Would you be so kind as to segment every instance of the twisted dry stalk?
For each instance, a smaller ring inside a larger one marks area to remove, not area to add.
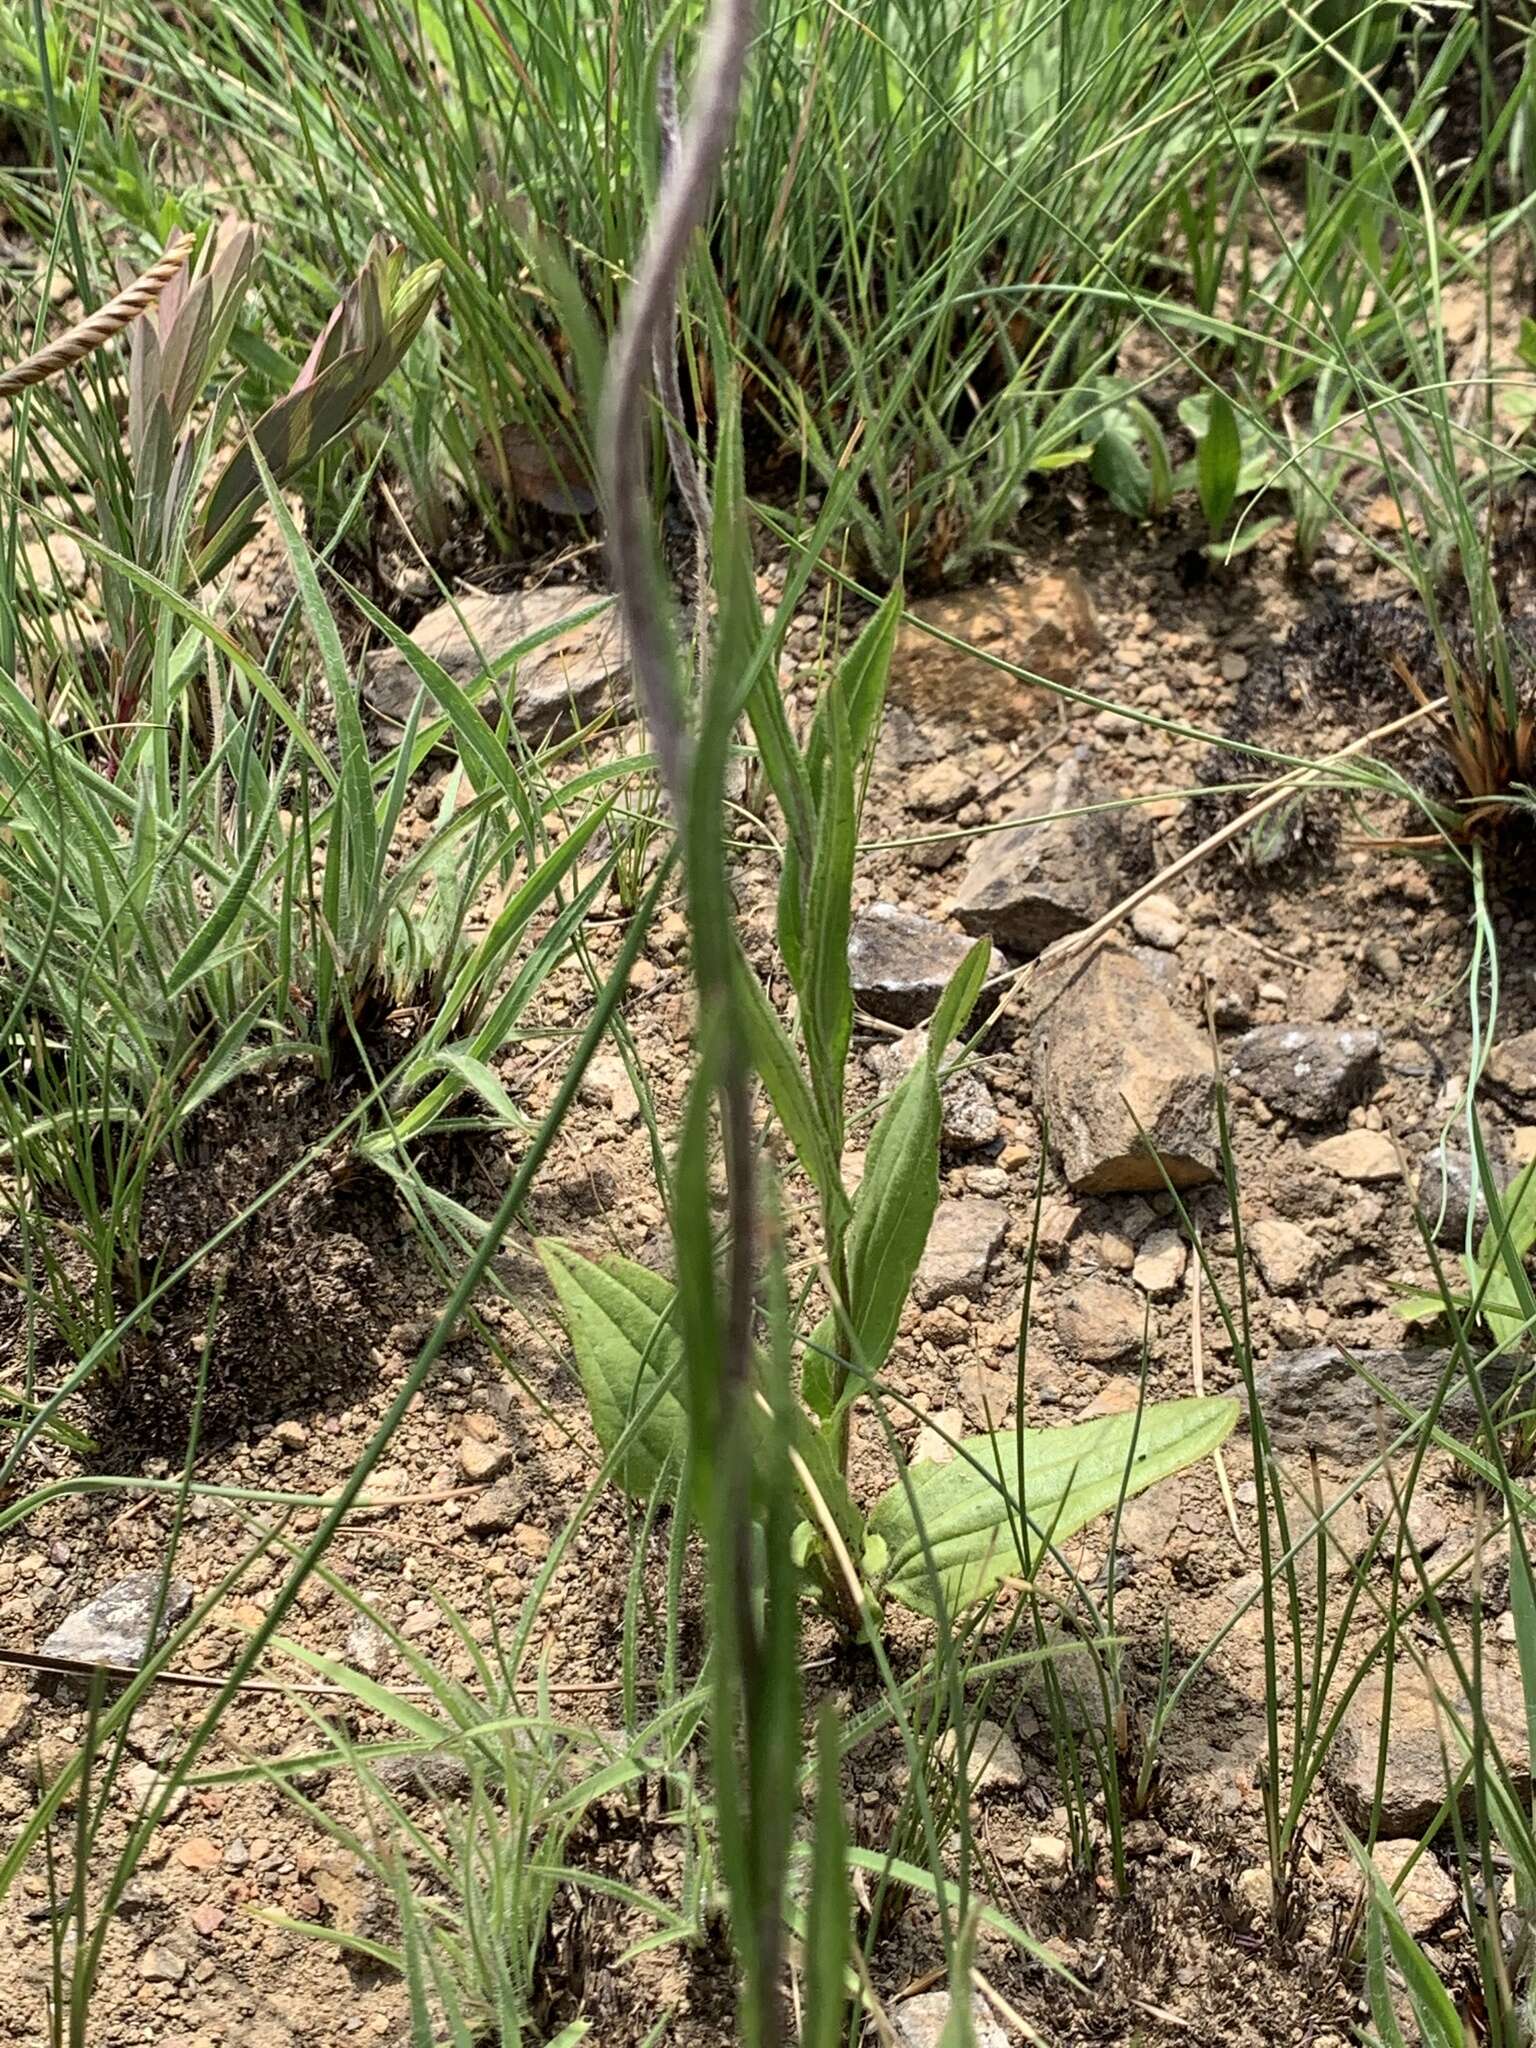
[[[0,374],[0,397],[11,397],[69,368],[129,326],[155,303],[163,291],[186,263],[195,244],[191,233],[182,233],[150,269],[97,310],[30,357]]]
[[[679,830],[685,825],[692,753],[665,612],[655,593],[655,568],[650,539],[644,427],[648,374],[663,336],[668,334],[690,240],[701,224],[735,120],[755,14],[753,0],[718,0],[708,20],[696,67],[696,88],[687,124],[669,147],[667,169],[609,361],[598,431],[598,468],[605,487],[609,558],[630,647],[633,676]]]

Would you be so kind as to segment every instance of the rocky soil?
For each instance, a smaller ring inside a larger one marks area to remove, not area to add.
[[[1400,850],[1405,812],[1338,805],[1298,860],[1257,868],[1228,849],[1149,891],[1099,948],[1029,967],[1157,877],[1217,822],[1199,772],[1298,622],[1319,600],[1262,550],[1224,580],[1194,580],[1176,538],[1145,553],[1110,528],[1039,543],[1023,574],[924,606],[929,622],[1083,693],[1056,698],[913,630],[903,636],[867,814],[852,957],[862,1020],[854,1057],[866,1111],[917,1057],[923,1023],[973,934],[993,939],[995,1024],[945,1092],[943,1200],[886,1380],[888,1421],[910,1453],[942,1458],[954,1434],[1013,1421],[1021,1307],[1035,1239],[1023,1420],[1054,1423],[1135,1405],[1142,1369],[1154,1397],[1234,1385],[1232,1334],[1180,1228],[1165,1172],[1201,1233],[1221,1300],[1236,1309],[1237,1241],[1214,1119],[1218,1061],[1229,1092],[1255,1358],[1298,1529],[1334,1501],[1326,1569],[1334,1597],[1394,1502],[1383,1477],[1348,1490],[1391,1427],[1350,1360],[1420,1402],[1439,1361],[1401,1322],[1395,1292],[1429,1276],[1413,1203],[1444,1245],[1461,1242],[1471,1183],[1451,1113],[1467,1078],[1468,895],[1456,869]],[[1009,2007],[1052,2042],[1343,2043],[1359,2008],[1347,1950],[1357,1887],[1338,1821],[1359,1825],[1377,1774],[1381,1672],[1366,1671],[1300,1838],[1294,1908],[1278,1928],[1262,1865],[1263,1631],[1249,1447],[1236,1439],[1224,1459],[1135,1501],[1121,1520],[1118,1606],[1130,1730],[1151,1707],[1165,1635],[1174,1672],[1226,1631],[1169,1728],[1155,1804],[1132,1824],[1129,1898],[1073,1863],[1039,1666],[992,1688],[970,1760],[983,1889],[1076,1977],[1075,1989],[988,1933],[977,1962],[1000,1994],[984,2043],[1016,2040]],[[581,1512],[595,1451],[530,1235],[549,1232],[661,1265],[669,1255],[651,1143],[676,1131],[691,1033],[684,921],[671,904],[651,935],[624,1009],[630,1052],[597,1063],[482,1311],[411,1409],[361,1510],[289,1619],[293,1640],[403,1686],[416,1677],[400,1647],[364,1624],[345,1590],[377,1611],[409,1651],[471,1684],[475,1665],[442,1608],[451,1602],[479,1646],[548,1574],[521,1670],[573,1725],[616,1731],[624,1720],[624,1617],[639,1530],[625,1503],[606,1494]],[[179,1800],[111,1926],[92,2042],[288,2048],[403,2038],[398,1982],[280,1924],[283,1917],[365,1929],[381,1907],[364,1865],[261,1780],[196,1786]],[[284,1266],[283,1331],[301,1349],[294,1290],[348,1238],[365,1297],[328,1385],[277,1359],[264,1392],[259,1299],[246,1301],[247,1420],[199,1458],[202,1480],[318,1497],[343,1480],[420,1345],[443,1287],[384,1190],[340,1185],[264,1254]],[[0,1643],[19,1651],[130,1650],[170,1537],[165,1502],[97,1491],[42,1507],[0,1549]],[[722,2040],[726,1971],[715,1948],[620,1958],[645,1927],[611,1900],[569,1894],[546,1975],[607,2048],[631,2048],[664,2013],[677,2048]],[[217,1593],[269,1520],[301,1542],[317,1511],[195,1501],[176,1553],[172,1610],[218,1595],[178,1665],[192,1679],[224,1671],[280,1581],[271,1546]],[[1536,1151],[1536,1008],[1529,908],[1512,897],[1495,905],[1506,979],[1484,1115],[1509,1173]],[[1379,1861],[1398,1876],[1444,1795],[1434,1703],[1406,1660],[1394,1683]],[[0,1698],[0,1820],[13,1829],[86,1732],[79,1694],[14,1672]],[[689,1879],[679,1832],[644,1794],[613,1794],[571,1848],[574,1863],[675,1903]],[[52,1912],[40,1863],[5,1900],[0,2039],[42,2039]],[[876,1949],[876,1982],[901,2042],[927,2048],[943,2023],[935,1927],[915,1900]],[[165,1685],[139,1717],[95,1854],[106,1859],[206,1696]],[[543,994],[538,1038],[506,1049],[501,1079],[531,1116],[548,1104],[588,991],[573,970]],[[303,1697],[248,1691],[207,1753],[210,1771],[315,1744]],[[521,701],[539,733],[612,697],[619,670],[574,624],[563,657]],[[1404,1877],[1404,1905],[1453,1982],[1472,1950],[1443,1845],[1431,1845]],[[886,1847],[903,1793],[896,1746],[876,1737],[849,1759],[850,1825],[864,1846]],[[1417,1545],[1448,1563],[1468,1549],[1474,1503],[1435,1453],[1411,1503]],[[760,838],[743,846],[737,884],[749,954],[776,999],[772,858]],[[807,1688],[853,1712],[876,1697],[872,1672],[808,1619]],[[1489,1699],[1516,1758],[1524,1746],[1495,1571],[1487,1573]],[[797,717],[813,704],[824,625],[811,616],[795,627],[785,682]],[[861,1413],[852,1439],[855,1492],[871,1500],[892,1474],[885,1431]],[[1296,705],[1291,745],[1310,754],[1359,737],[1337,705]],[[1321,566],[1351,603],[1375,596],[1374,576],[1342,545]],[[243,1133],[276,1108],[253,1089],[219,1140],[233,1182]],[[169,1424],[160,1443],[111,1447],[150,1474],[174,1471],[181,1444]],[[1364,1666],[1378,1626],[1364,1601],[1338,1669],[1341,1690]],[[369,685],[381,722],[401,715],[398,669],[381,657]],[[458,1198],[485,1211],[506,1164],[464,1167]],[[356,1791],[336,1772],[311,1796],[366,1831]],[[314,1279],[314,1350],[335,1354],[334,1298]],[[486,654],[521,629],[495,603],[473,621]],[[597,965],[616,948],[622,912],[611,900],[589,934]],[[893,1616],[892,1657],[915,1669],[924,1631]],[[1090,1726],[1097,1693],[1065,1663],[1064,1695]],[[1106,1530],[1072,1546],[1085,1578],[1103,1571]],[[655,1630],[640,1626],[642,1692],[660,1669]],[[664,1583],[666,1530],[650,1531],[646,1583]],[[581,594],[543,595],[549,619],[574,619]],[[445,1827],[453,1793],[440,1787],[421,1823]],[[443,796],[434,770],[417,797],[423,820]],[[1464,1622],[1469,1573],[1444,1595]],[[50,1450],[30,1478],[73,1469]],[[856,1179],[866,1117],[844,1163]]]

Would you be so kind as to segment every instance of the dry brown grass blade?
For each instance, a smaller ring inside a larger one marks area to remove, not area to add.
[[[190,258],[195,237],[185,232],[178,236],[155,265],[96,311],[20,363],[0,374],[0,397],[11,397],[68,369],[128,327],[155,303],[162,292]]]

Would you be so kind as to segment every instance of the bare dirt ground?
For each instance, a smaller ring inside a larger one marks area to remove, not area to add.
[[[1467,1060],[1468,903],[1462,882],[1369,835],[1417,830],[1401,808],[1351,815],[1338,804],[1298,857],[1258,880],[1223,853],[1168,889],[1172,916],[1126,936],[1178,1016],[1198,1025],[1212,996],[1225,1044],[1253,1025],[1315,1018],[1381,1035],[1380,1059],[1362,1099],[1308,1127],[1234,1086],[1235,1150],[1246,1223],[1286,1222],[1307,1240],[1300,1276],[1258,1282],[1251,1309],[1259,1364],[1330,1342],[1361,1350],[1402,1345],[1393,1287],[1427,1272],[1407,1193],[1394,1174],[1359,1178],[1319,1161],[1315,1146],[1349,1132],[1390,1134],[1413,1163],[1437,1140]],[[1331,1793],[1320,1796],[1304,1833],[1294,1923],[1278,1933],[1253,1880],[1262,1861],[1263,1638],[1250,1605],[1172,1723],[1155,1807],[1134,1825],[1129,1899],[1038,1846],[1065,1837],[1048,1729],[1030,1681],[1013,1676],[986,1703],[1020,1748],[1019,1773],[976,1795],[981,1887],[1079,1977],[1071,1991],[997,1937],[983,1936],[980,1967],[1045,2039],[1059,2043],[1341,2043],[1357,2009],[1343,1953],[1355,1894]],[[373,1491],[398,1503],[354,1516],[329,1564],[418,1651],[467,1681],[472,1670],[437,1602],[450,1601],[482,1645],[545,1569],[596,1468],[595,1446],[530,1238],[548,1232],[660,1265],[668,1248],[646,1117],[621,1061],[607,1054],[587,1085],[501,1266],[506,1290],[457,1338],[395,1437]],[[404,2039],[405,1999],[397,1981],[260,1915],[365,1925],[370,1890],[355,1861],[267,1784],[192,1789],[159,1835],[111,1929],[92,2043],[305,2048]],[[217,1368],[231,1421],[198,1459],[201,1480],[322,1495],[342,1482],[406,1372],[446,1291],[386,1185],[338,1154],[301,1177],[226,1260]],[[1192,804],[1203,748],[1041,695],[1013,732],[892,710],[865,816],[861,895],[946,919],[977,834],[1013,815],[1025,770],[1082,752],[1085,771],[1106,794],[1149,798],[1156,860],[1171,861],[1220,815]],[[1204,575],[1185,535],[1130,545],[1128,528],[1074,518],[1067,533],[1039,535],[1021,574],[1075,569],[1092,597],[1102,642],[1075,675],[1079,689],[1221,732],[1247,725],[1277,647],[1320,600],[1265,549],[1227,576]],[[1073,1196],[1048,1159],[1024,1419],[1058,1423],[1126,1400],[1146,1324],[1153,1396],[1232,1384],[1232,1349],[1209,1296],[1164,1242],[1166,1195]],[[927,1413],[971,1430],[1012,1419],[1013,1367],[1041,1147],[1026,1004],[993,1031],[978,1063],[999,1123],[982,1149],[946,1153],[943,1194],[1002,1205],[1006,1229],[973,1292],[909,1307],[888,1373],[894,1426],[911,1447]],[[1120,1609],[1132,1704],[1151,1697],[1165,1621],[1176,1671],[1255,1593],[1256,1533],[1245,1438],[1228,1447],[1235,1530],[1211,1468],[1154,1492],[1125,1515]],[[621,1906],[567,1898],[547,1967],[552,2019],[587,2015],[603,2048],[632,2048],[666,2012],[677,2048],[725,2039],[729,1975],[716,1947],[618,1960],[644,1927]],[[611,1494],[588,1511],[555,1564],[526,1666],[568,1720],[614,1730],[622,1718],[621,1624],[639,1523]],[[35,1515],[0,1550],[0,1643],[25,1651],[109,1581],[165,1561],[169,1506],[107,1493],[62,1499]],[[181,1257],[346,1108],[293,1074],[249,1084],[209,1114],[200,1145],[152,1206],[169,1256]],[[213,1274],[177,1296],[130,1364],[145,1396],[102,1450],[102,1469],[172,1472]],[[684,927],[674,903],[659,921],[634,977],[624,1016],[664,1140],[682,1107],[691,1020]],[[676,1901],[686,1876],[677,1830],[643,1794],[606,1800],[571,1845],[571,1861]],[[45,1775],[84,1739],[81,1707],[10,1678],[0,1714],[0,1823],[20,1826]],[[39,1863],[5,1901],[0,2039],[41,2041],[51,1957],[46,1883]],[[298,1701],[253,1691],[228,1715],[204,1761],[215,1770],[316,1742]],[[175,1568],[203,1597],[252,1544],[256,1509],[195,1503]],[[194,1674],[220,1673],[270,1600],[282,1568],[268,1556],[227,1592],[183,1661]],[[902,1792],[895,1743],[880,1735],[849,1759],[850,1824],[863,1846],[885,1847]],[[916,1902],[891,1928],[875,1960],[882,1995],[925,1985],[942,1959],[930,1915]],[[1506,970],[1501,1038],[1536,1024],[1529,908],[1512,898],[1497,907]],[[1317,673],[1290,703],[1294,745],[1310,754],[1359,736],[1358,705]],[[806,1686],[854,1711],[876,1698],[873,1670],[809,1618]],[[289,1619],[295,1641],[355,1661],[364,1650],[353,1608],[316,1579]],[[132,1753],[151,1769],[204,1710],[206,1695],[167,1685],[138,1719]],[[557,1086],[565,1047],[558,1036],[509,1048],[500,1069],[515,1099],[536,1117]],[[759,840],[739,861],[740,909],[758,964],[771,971],[772,861]],[[872,1500],[892,1476],[883,1433],[869,1417],[854,1429],[854,1491]],[[453,1193],[484,1213],[507,1166],[494,1152],[444,1165]],[[1235,1273],[1225,1194],[1209,1186],[1189,1198],[1220,1275]],[[1472,1501],[1434,1467],[1422,1495],[1448,1545],[1472,1525]],[[1487,1113],[1510,1162],[1529,1156],[1536,1108],[1505,1095]],[[538,1022],[558,1035],[584,1016],[588,991],[573,971],[545,992]],[[1353,602],[1378,594],[1376,574],[1348,547],[1325,557],[1322,579]],[[490,1444],[505,1512],[476,1532],[475,1447]],[[122,1838],[136,1792],[129,1776],[95,1848],[103,1868]],[[1471,1939],[1452,1906],[1433,1938],[1453,1977]],[[617,947],[620,907],[611,899],[589,936],[598,967]],[[911,1671],[925,1631],[894,1616],[892,1655]],[[356,1797],[337,1773],[310,1795],[356,1820]],[[1339,1520],[1353,1541],[1384,1508],[1381,1488]],[[865,1058],[891,1035],[870,1027],[854,1050],[867,1103],[877,1095]],[[372,1644],[377,1676],[410,1681],[391,1648]],[[1075,1545],[1091,1578],[1106,1546],[1102,1528]],[[317,1514],[298,1509],[282,1528],[302,1540]],[[813,701],[810,672],[791,679],[797,710]],[[652,1582],[665,1570],[665,1529],[653,1534]]]

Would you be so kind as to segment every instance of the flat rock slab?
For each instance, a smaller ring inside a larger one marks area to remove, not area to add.
[[[1413,1662],[1404,1660],[1394,1669],[1389,1703],[1383,1674],[1374,1670],[1363,1681],[1346,1710],[1323,1770],[1348,1823],[1363,1834],[1376,1808],[1381,1731],[1387,1726],[1385,1774],[1380,1793],[1378,1831],[1386,1839],[1422,1836],[1432,1825],[1449,1795],[1446,1758],[1455,1763],[1464,1753],[1455,1729],[1458,1721],[1470,1734],[1472,1713],[1447,1659],[1432,1664],[1433,1689]],[[1522,1806],[1530,1797],[1530,1762],[1522,1700],[1514,1677],[1485,1659],[1481,1703],[1488,1729],[1511,1776],[1513,1796]],[[1470,1783],[1463,1790],[1464,1807],[1470,1811],[1473,1795]]]
[[[501,595],[473,594],[427,613],[410,636],[413,644],[438,664],[482,709],[506,700],[518,731],[533,744],[569,732],[609,707],[623,705],[628,686],[628,660],[615,608],[596,594],[571,588],[547,588]],[[371,709],[385,722],[403,728],[422,685],[406,657],[392,647],[368,655],[363,692]],[[539,644],[512,661],[513,650],[535,637]],[[424,715],[439,715],[429,691]]]
[[[948,1991],[935,1991],[904,2000],[888,2008],[888,2015],[898,2048],[940,2048],[952,2019],[952,2001]],[[971,2016],[971,2033],[976,2048],[1008,2048],[1007,2037],[977,2000],[973,2001]]]
[[[1102,642],[1087,589],[1075,571],[980,586],[919,601],[910,608],[914,619],[899,630],[888,679],[892,701],[928,720],[939,720],[1010,738],[1038,723],[1047,693],[983,658],[988,653],[1050,681],[1071,685]],[[956,648],[936,633],[967,643]]]
[[[1367,1094],[1379,1073],[1381,1042],[1377,1032],[1312,1024],[1263,1024],[1247,1032],[1233,1047],[1229,1057],[1230,1076],[1254,1093],[1269,1107],[1304,1125],[1322,1125],[1338,1120]]]
[[[1045,1114],[1068,1182],[1079,1193],[1163,1191],[1165,1173],[1176,1188],[1215,1180],[1220,1170],[1214,1116],[1215,1088],[1210,1052],[1201,1034],[1176,1014],[1139,959],[1121,948],[1105,945],[1081,967],[1068,967],[1051,983],[1034,1023],[1035,1101]]]
[[[1008,1229],[1009,1213],[1002,1203],[970,1196],[940,1201],[915,1278],[914,1294],[919,1306],[930,1309],[954,1294],[973,1299],[981,1293],[992,1260]]]
[[[848,961],[855,999],[870,1015],[907,1027],[919,1024],[933,1012],[952,976],[969,952],[973,941],[941,923],[887,902],[876,902],[854,917],[848,944]],[[999,973],[1006,964],[998,957],[993,966]]]
[[[1362,1183],[1370,1183],[1400,1179],[1401,1171],[1397,1151],[1390,1136],[1384,1131],[1357,1129],[1343,1132],[1314,1144],[1309,1151],[1311,1159],[1342,1179]]]
[[[151,1648],[151,1630],[161,1598],[162,1575],[152,1570],[129,1574],[66,1618],[43,1642],[40,1654],[92,1665],[100,1664],[138,1668]],[[192,1588],[184,1581],[173,1577],[166,1586],[157,1639],[162,1639],[187,1616],[192,1602]]]
[[[1334,1347],[1321,1347],[1277,1355],[1256,1377],[1258,1397],[1275,1447],[1285,1454],[1304,1454],[1311,1450],[1350,1463],[1364,1463],[1380,1451],[1384,1429],[1388,1443],[1406,1426],[1395,1410],[1380,1401],[1364,1373],[1391,1390],[1417,1414],[1429,1409],[1448,1355],[1436,1349],[1362,1351],[1356,1354],[1360,1372]],[[1465,1438],[1477,1427],[1477,1404],[1464,1379],[1454,1379],[1438,1419],[1442,1428]],[[1481,1370],[1487,1399],[1495,1401],[1511,1384],[1514,1369],[1505,1361],[1489,1360]]]
[[[1058,769],[1034,778],[1026,788],[1017,823],[979,841],[953,905],[957,919],[971,935],[985,934],[1012,951],[1032,958],[1056,941],[1095,922],[1150,872],[1151,826],[1139,809],[1091,809],[1110,798],[1088,782],[1081,759],[1075,755]]]
[[[1496,1087],[1523,1099],[1536,1098],[1536,1029],[1502,1042],[1493,1048],[1486,1063],[1486,1077]]]

